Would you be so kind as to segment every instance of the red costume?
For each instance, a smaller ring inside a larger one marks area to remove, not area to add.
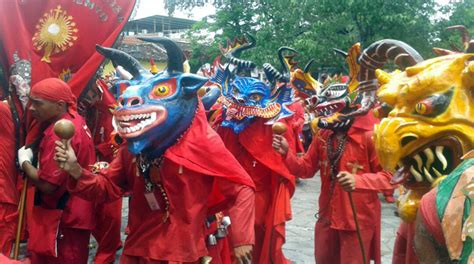
[[[154,195],[160,206],[160,210],[151,210],[145,197],[145,182],[137,170],[136,158],[127,150],[126,146],[122,146],[109,168],[106,175],[95,175],[84,169],[80,179],[76,181],[71,178],[69,182],[69,189],[82,197],[99,202],[118,200],[125,191],[132,191],[133,197],[130,202],[129,223],[130,233],[126,240],[121,263],[132,263],[193,262],[198,262],[199,258],[207,255],[205,243],[205,218],[214,211],[229,208],[229,213],[232,219],[233,246],[254,244],[253,227],[247,223],[254,222],[254,194],[252,181],[235,159],[226,149],[214,131],[208,126],[202,106],[188,130],[180,140],[165,151],[161,165],[153,167],[161,181],[166,196],[155,187]],[[169,202],[169,217],[162,208],[166,208],[165,196]],[[211,209],[208,204],[215,205]]]
[[[4,102],[0,102],[0,116],[1,120],[0,131],[0,211],[0,252],[7,256],[9,256],[15,236],[17,221],[17,214],[19,195],[16,187],[17,175],[15,161],[16,150],[15,137],[15,129],[11,113],[8,104]]]
[[[419,263],[414,250],[414,246],[413,241],[415,233],[415,227],[416,227],[415,223],[407,223],[402,221],[397,231],[397,234],[394,246],[394,250],[392,260],[392,264],[417,264]]]
[[[43,210],[33,210],[28,227],[30,238],[28,249],[32,253],[31,260],[33,264],[40,263],[51,264],[78,263],[87,263],[88,255],[88,245],[90,233],[95,224],[93,215],[94,211],[94,204],[73,195],[64,195],[67,193],[66,186],[68,174],[61,171],[53,159],[55,152],[55,141],[59,139],[54,132],[54,122],[44,130],[39,147],[38,176],[40,180],[45,181],[57,187],[53,193],[42,193],[37,189],[35,202],[36,206]],[[39,82],[31,88],[30,96],[51,101],[65,101],[68,105],[68,111],[60,117],[72,121],[75,127],[75,133],[71,142],[71,146],[77,154],[77,159],[80,165],[86,167],[95,162],[95,153],[90,132],[84,120],[75,110],[75,98],[67,85],[58,79],[51,78]],[[34,227],[48,227],[55,224],[45,221],[45,214],[40,215],[45,209],[52,210],[56,209],[66,202],[61,216],[58,233],[44,233]],[[43,245],[30,243],[32,239],[41,242],[44,238],[45,245],[51,238],[54,242],[57,238],[57,257],[37,253]]]
[[[320,135],[314,137],[311,146],[303,158],[297,158],[291,150],[287,154],[285,162],[290,171],[300,178],[311,178],[319,169],[322,183],[319,201],[319,210],[315,230],[315,257],[317,263],[361,263],[362,256],[357,237],[356,230],[348,194],[330,177],[330,166],[327,155],[327,145],[330,135],[335,133],[331,130],[323,130]],[[366,254],[368,260],[373,260],[377,263],[381,263],[380,246],[381,205],[376,191],[388,190],[393,188],[390,182],[391,174],[383,171],[377,159],[371,137],[373,124],[376,122],[370,114],[356,118],[347,133],[347,138],[337,171],[353,172],[352,164],[363,165],[357,172],[355,190],[352,194],[357,211],[357,215]]]
[[[122,245],[120,231],[121,233],[122,199],[118,199],[109,203],[103,203],[97,204],[95,212],[96,226],[92,232],[92,234],[98,242],[98,248],[94,259],[94,263],[99,264],[108,264],[114,262],[115,258],[116,252]],[[93,116],[88,116],[87,121],[90,119],[89,127],[91,128],[98,161],[105,161],[109,163],[113,160],[114,156],[115,147],[111,142],[111,135],[113,131],[112,121],[113,117],[112,112],[115,102],[112,94],[107,89],[104,83],[102,100],[96,103],[92,108]],[[95,87],[90,88],[94,89]]]
[[[224,127],[219,127],[218,131],[230,152],[233,154],[251,177],[256,185],[255,204],[255,246],[253,252],[252,263],[289,263],[282,251],[282,247],[285,242],[285,222],[291,220],[291,208],[290,199],[294,192],[295,185],[293,176],[284,165],[281,155],[274,151],[272,147],[272,139],[273,135],[272,126],[263,124],[268,120],[257,118],[250,125],[239,134],[235,134],[232,129]],[[292,129],[288,129],[285,136],[291,144],[296,142]],[[292,128],[292,118],[288,118],[281,121],[286,124],[288,128]]]

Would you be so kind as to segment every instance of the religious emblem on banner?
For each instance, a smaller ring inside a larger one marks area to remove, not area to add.
[[[70,69],[68,67],[67,69],[63,69],[61,73],[59,74],[59,78],[64,81],[67,82],[72,78],[72,73]]]
[[[43,56],[41,60],[47,63],[51,63],[50,55],[64,51],[73,46],[74,43],[77,39],[77,34],[78,30],[72,16],[68,15],[66,11],[62,9],[59,4],[57,7],[44,14],[42,18],[40,18],[36,26],[36,31],[32,39],[36,50],[40,51],[43,50]]]

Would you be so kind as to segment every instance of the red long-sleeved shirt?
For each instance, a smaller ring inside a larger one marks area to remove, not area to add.
[[[356,119],[349,130],[345,148],[339,163],[338,172],[346,171],[352,173],[353,169],[350,164],[356,163],[362,166],[362,169],[357,170],[355,190],[353,193],[353,197],[357,211],[359,225],[363,228],[372,228],[380,222],[381,207],[377,191],[389,190],[395,187],[390,184],[391,174],[383,170],[377,159],[371,136],[373,123],[369,114]],[[355,230],[355,225],[348,195],[336,182],[331,189],[330,167],[328,160],[326,143],[332,131],[327,130],[314,137],[310,147],[304,157],[298,158],[291,149],[286,157],[285,162],[290,171],[297,176],[303,178],[309,178],[314,176],[316,172],[320,171],[321,181],[321,191],[319,199],[319,216],[328,219],[331,223],[331,228],[342,230]]]
[[[144,179],[138,173],[135,158],[123,145],[119,150],[117,156],[111,163],[106,175],[95,175],[85,169],[79,181],[69,180],[69,190],[82,198],[104,202],[119,199],[125,191],[132,191],[133,195],[129,208],[129,222],[130,233],[126,240],[124,250],[125,255],[146,257],[155,260],[186,262],[192,262],[207,254],[205,243],[205,219],[209,214],[209,198],[216,187],[224,198],[232,221],[233,246],[254,244],[254,195],[253,184],[249,176],[225,148],[221,140],[208,125],[202,110],[193,122],[192,126],[181,140],[165,152],[160,171],[162,183],[170,204],[168,221],[162,223],[163,210],[151,210],[145,198]],[[160,207],[164,209],[164,202],[159,188],[155,188],[154,193]]]

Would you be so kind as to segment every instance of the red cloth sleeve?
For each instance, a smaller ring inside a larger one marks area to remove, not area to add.
[[[47,133],[42,140],[40,149],[39,162],[38,176],[40,180],[45,181],[49,183],[57,186],[61,186],[65,184],[68,175],[65,171],[60,170],[54,159],[55,149],[55,141],[60,139],[53,133]],[[72,146],[75,151],[79,150],[77,142],[77,137],[72,138]]]
[[[284,160],[285,163],[290,172],[297,177],[302,178],[309,178],[313,177],[316,172],[320,169],[318,159],[319,161],[318,153],[319,145],[319,141],[317,137],[314,137],[312,142],[306,154],[302,157],[297,157],[295,153],[290,149],[289,150]]]
[[[100,203],[114,201],[122,197],[123,193],[128,190],[126,175],[127,175],[122,165],[128,166],[132,166],[132,160],[124,161],[124,154],[127,150],[126,148],[122,147],[119,151],[117,156],[110,165],[105,174],[95,174],[85,169],[82,170],[82,174],[78,181],[69,176],[68,185],[68,190],[72,193],[86,200],[93,201]]]
[[[372,138],[372,131],[367,131],[364,135],[365,142],[367,147],[367,151],[369,158],[370,171],[374,173],[365,173],[356,175],[355,180],[355,185],[356,191],[378,191],[391,190],[397,187],[391,184],[390,181],[392,177],[392,174],[386,171],[384,171],[377,158]]]
[[[227,197],[235,198],[234,204],[230,206],[228,211],[231,219],[231,233],[232,243],[234,247],[244,245],[254,245],[254,225],[248,223],[254,223],[255,219],[255,199],[254,190],[249,186],[232,182],[224,179],[217,178],[219,189],[222,194]]]

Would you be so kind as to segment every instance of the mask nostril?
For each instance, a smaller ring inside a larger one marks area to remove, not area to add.
[[[416,140],[419,139],[415,136],[409,135],[411,136],[406,136],[401,139],[401,146],[403,147],[410,143],[411,142]]]
[[[131,100],[130,104],[131,106],[138,105],[140,104],[140,100],[138,99],[135,99]]]

